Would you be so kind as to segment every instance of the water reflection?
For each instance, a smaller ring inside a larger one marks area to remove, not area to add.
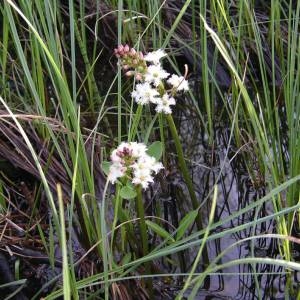
[[[242,154],[235,155],[238,151],[235,145],[229,143],[230,130],[225,122],[215,128],[215,136],[213,146],[208,146],[207,138],[196,116],[189,109],[182,109],[178,112],[177,121],[180,129],[180,133],[185,145],[186,157],[190,158],[190,165],[194,182],[199,198],[203,200],[202,215],[208,217],[210,210],[210,201],[203,202],[217,181],[219,191],[215,216],[215,221],[222,220],[264,196],[266,192],[263,180],[260,176],[258,171],[254,168],[255,180],[250,179]],[[209,286],[199,291],[196,299],[283,299],[285,291],[287,277],[283,268],[278,266],[263,264],[242,264],[225,268],[218,274],[210,276]],[[269,233],[276,233],[273,220],[255,225],[208,243],[210,262],[214,259],[223,251],[229,248],[231,249],[216,263],[220,264],[247,257],[259,257],[280,258],[278,240],[268,238],[244,239],[254,236]],[[166,219],[176,220],[177,224],[179,216],[174,214],[190,210],[183,202],[178,192],[185,194],[182,180],[174,174],[169,186],[173,186],[173,195],[169,192],[169,201],[164,204]],[[255,209],[250,210],[214,231],[219,232],[244,224],[272,213],[272,204],[268,202]],[[192,265],[198,249],[194,248],[183,254],[188,269]],[[297,283],[296,275],[292,273],[292,279]],[[197,273],[202,271],[202,266],[198,267]],[[172,210],[174,217],[169,217]],[[231,246],[237,243],[236,247]],[[245,147],[245,151],[250,150]]]

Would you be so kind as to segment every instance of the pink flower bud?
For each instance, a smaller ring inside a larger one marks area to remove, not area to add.
[[[135,73],[132,71],[128,71],[124,74],[129,77],[133,75]]]
[[[138,73],[137,72],[136,77],[135,75],[136,80],[141,81],[142,79],[142,74]]]
[[[133,48],[132,47],[130,51],[131,55],[135,56],[133,55],[136,55],[136,50]]]
[[[128,45],[126,44],[124,47],[124,52],[129,52],[130,49]]]
[[[118,46],[118,50],[119,52],[123,52],[124,48],[124,46],[122,44]]]
[[[130,69],[129,68],[129,66],[127,65],[123,65],[123,69],[126,70]]]
[[[144,56],[142,52],[139,52],[139,56],[141,60],[142,59],[143,61],[144,57]]]

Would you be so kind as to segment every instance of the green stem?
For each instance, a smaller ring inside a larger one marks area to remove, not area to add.
[[[140,218],[139,222],[140,226],[140,233],[142,241],[143,255],[143,257],[147,255],[149,251],[148,244],[148,240],[147,229],[145,221],[145,217],[144,206],[142,196],[142,187],[139,185],[136,189],[137,193],[136,202],[136,208],[139,219]],[[148,287],[148,291],[150,299],[152,299],[153,293],[153,286],[152,279],[149,277],[146,281],[146,286]],[[150,262],[146,262],[145,264],[145,268],[146,274],[150,275],[151,273],[151,267]]]
[[[118,112],[118,144],[120,144],[122,139],[122,93],[121,66],[122,65],[118,64]],[[118,44],[119,46],[122,42],[122,38],[123,14],[123,0],[118,0],[118,28],[117,26],[118,32]]]
[[[176,127],[173,118],[171,114],[167,114],[166,116],[171,133],[172,137],[174,141],[178,157],[179,166],[188,189],[193,209],[195,210],[199,208],[199,204],[194,190],[193,183],[189,174],[189,170],[188,169],[185,161],[182,147]],[[202,230],[203,229],[202,220],[200,214],[198,213],[196,220],[196,222],[198,230]]]
[[[135,136],[136,136],[138,127],[141,117],[143,109],[143,107],[142,105],[138,105],[137,109],[132,121],[132,124],[130,124],[129,129],[128,136],[128,140],[129,142],[133,140],[134,140]]]
[[[140,233],[142,241],[142,244],[143,254],[145,257],[148,253],[148,246],[147,229],[145,221],[145,217],[144,208],[142,197],[142,187],[140,186],[139,185],[136,189],[137,193],[136,202],[136,206],[137,214],[140,220],[139,222],[140,226]]]
[[[117,226],[118,221],[122,223],[127,221],[128,219],[122,208],[122,199],[120,196],[120,186],[121,185],[117,184],[116,192],[114,202],[114,209],[115,209],[113,225],[112,226],[111,247],[111,251],[114,251],[114,249],[117,245],[115,235],[115,230]],[[124,241],[122,238],[122,243],[126,244],[128,242],[129,245],[137,255],[139,254],[138,243],[136,243],[136,241],[132,224],[129,223],[125,225],[127,233],[126,239]]]

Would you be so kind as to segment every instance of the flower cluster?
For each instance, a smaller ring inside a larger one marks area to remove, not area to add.
[[[145,55],[141,52],[137,52],[134,48],[131,48],[127,45],[120,45],[115,51],[116,56],[120,58],[122,66],[128,76],[134,75],[137,81],[141,81],[136,86],[134,91],[132,92],[132,96],[137,103],[143,105],[151,103],[156,105],[155,110],[159,113],[172,114],[171,106],[176,104],[174,97],[177,93],[177,92],[190,90],[189,89],[188,81],[184,77],[173,74],[172,75],[162,68],[160,60],[167,55],[161,48]]]
[[[147,149],[146,145],[142,143],[132,142],[122,142],[114,151],[113,149],[111,156],[112,164],[110,167],[109,176],[109,180],[113,183],[115,183],[117,179],[125,176],[131,180],[133,184],[138,185],[140,184],[144,189],[148,188],[149,184],[153,182],[153,173],[157,174],[164,166],[159,162],[157,162],[155,158],[147,154]]]
[[[122,67],[126,72],[126,76],[130,76],[134,75],[135,76],[137,80],[142,80],[143,77],[146,72],[147,68],[147,65],[145,61],[143,53],[135,50],[134,48],[130,48],[128,45],[122,46],[124,45],[119,45],[118,48],[114,49],[114,50],[116,57],[120,58],[121,63]]]

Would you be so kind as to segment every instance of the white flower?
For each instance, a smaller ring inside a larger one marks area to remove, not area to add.
[[[176,103],[174,98],[169,96],[168,94],[164,94],[162,98],[157,103],[157,105],[155,109],[158,113],[162,112],[166,114],[171,114],[172,112],[170,105],[175,105]]]
[[[132,167],[135,171],[142,170],[148,170],[150,173],[152,169],[152,158],[153,158],[155,162],[155,158],[150,156],[146,154],[138,159],[136,163],[132,165]]]
[[[121,158],[118,154],[118,149],[116,149],[112,151],[111,156],[110,156],[113,163],[117,163],[121,162],[122,159]]]
[[[149,184],[153,182],[153,178],[151,175],[151,170],[147,169],[136,169],[134,172],[134,176],[132,180],[132,183],[136,185],[141,184],[144,189],[148,188]]]
[[[151,62],[156,65],[160,63],[159,62],[161,58],[166,56],[167,54],[163,51],[165,50],[159,49],[158,50],[151,52],[150,52],[146,55],[145,55],[144,59],[149,62]]]
[[[155,161],[157,160],[153,157],[148,155],[144,155],[132,166],[134,169],[135,170],[141,170],[145,169],[153,171],[156,175],[162,168],[163,170],[163,166],[162,163]]]
[[[132,156],[137,157],[135,158],[139,158],[142,157],[146,155],[147,148],[145,144],[141,143],[133,142],[130,143],[132,151]]]
[[[134,176],[132,182],[134,184],[141,184],[144,189],[148,188],[149,183],[153,183],[153,177],[150,173],[154,172],[157,174],[159,170],[163,168],[162,164],[157,162],[155,158],[145,154],[145,155],[140,157],[136,163],[132,165],[133,170],[133,174]]]
[[[119,178],[124,176],[126,172],[127,168],[125,167],[120,163],[113,163],[110,167],[110,171],[108,176],[110,181],[113,183]]]
[[[132,142],[123,142],[114,150],[113,150],[111,155],[112,165],[110,166],[109,179],[112,183],[115,183],[117,179],[126,175],[127,174],[130,178],[132,175],[132,183],[136,185],[141,185],[145,190],[153,180],[153,176],[150,174],[154,173],[157,174],[164,166],[159,162],[157,162],[155,158],[147,154],[147,149],[146,145],[142,143]]]
[[[138,104],[145,105],[143,104],[148,104],[149,102],[156,103],[156,97],[160,95],[159,94],[157,90],[151,87],[150,83],[149,82],[145,82],[145,83],[138,84],[136,85],[136,89],[132,92],[132,96]]]
[[[145,75],[145,81],[151,83],[152,83],[157,87],[161,82],[161,80],[167,78],[170,74],[163,69],[160,65],[151,65],[147,68],[147,72]]]
[[[183,91],[188,91],[189,89],[188,81],[182,76],[179,76],[174,74],[166,81],[171,85],[178,91],[185,90]]]
[[[162,163],[160,162],[156,162],[152,165],[152,169],[155,173],[156,174],[162,169],[164,168]]]

